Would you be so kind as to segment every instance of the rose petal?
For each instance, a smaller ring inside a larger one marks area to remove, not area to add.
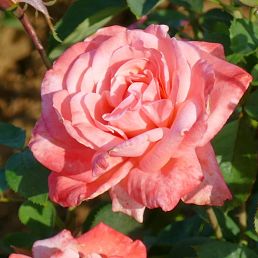
[[[75,61],[77,57],[86,52],[86,50],[91,48],[91,43],[80,42],[75,44],[66,50],[57,60],[53,65],[53,68],[48,71],[47,72],[42,83],[41,92],[44,101],[44,95],[46,95],[65,88],[64,74],[66,74],[67,70],[71,64]]]
[[[100,223],[95,227],[91,230],[79,237],[77,240],[80,246],[80,252],[87,257],[87,255],[93,253],[97,253],[112,257],[117,257],[116,256],[120,257],[141,258],[146,258],[146,249],[142,242],[137,240],[133,241],[126,236],[118,232],[102,223]]]
[[[93,70],[94,78],[98,78],[98,82],[96,90],[97,93],[103,92],[104,90],[108,90],[109,85],[105,81],[105,76],[110,76],[107,73],[110,63],[111,56],[113,55],[114,51],[123,46],[130,45],[135,47],[144,48],[152,48],[157,49],[158,45],[158,41],[155,36],[140,30],[129,30],[116,34],[115,36],[105,41],[100,45],[96,51],[92,66]]]
[[[208,47],[203,51],[203,44],[200,49],[196,46],[197,44],[190,42],[181,41],[179,46],[185,54],[186,53],[187,60],[191,67],[197,62],[201,59],[205,60],[208,64],[212,65],[213,71],[214,71],[215,81],[212,91],[210,93],[209,102],[210,114],[208,118],[208,127],[206,132],[200,144],[204,145],[210,141],[224,125],[238,103],[240,99],[248,87],[248,86],[252,79],[251,75],[239,67],[229,63],[224,60],[206,52]]]
[[[45,121],[42,117],[37,123],[33,131],[32,137],[29,143],[29,147],[30,147],[34,155],[38,161],[51,170],[58,172],[67,171],[79,173],[88,170],[90,166],[90,161],[95,153],[92,150],[78,143],[72,145],[69,141],[69,136],[61,141],[55,139],[49,134],[49,130],[45,126]]]
[[[190,99],[195,102],[196,106],[198,106],[198,114],[202,113],[206,113],[208,107],[207,106],[207,102],[210,94],[214,86],[215,78],[213,67],[205,61],[203,60],[199,60],[192,68],[191,84],[190,89],[188,93],[187,99]]]
[[[156,128],[143,133],[121,143],[115,146],[108,151],[108,152],[111,156],[122,157],[138,157],[144,154],[151,144],[158,141],[163,138],[165,134],[168,130],[167,128]]]
[[[92,52],[88,52],[84,53],[77,57],[75,61],[70,65],[69,70],[66,75],[66,79],[65,81],[66,87],[68,91],[70,94],[78,92],[81,88],[82,80],[85,72],[88,76],[89,75],[87,72],[87,68],[91,66],[92,61],[94,57],[94,51],[90,51]],[[89,88],[92,88],[92,85],[95,85],[94,81],[92,77],[88,77],[86,82],[90,85]]]
[[[172,84],[173,89],[171,93],[171,97],[172,103],[179,103],[183,102],[186,98],[188,94],[188,92],[190,88],[191,74],[191,70],[186,57],[185,58],[186,53],[183,53],[180,48],[179,45],[178,41],[174,38],[171,39],[171,44],[173,44],[174,52],[174,59],[173,57],[174,63],[174,68],[173,75],[174,77],[173,82],[173,86]]]
[[[36,241],[33,245],[32,249],[33,257],[36,258],[56,257],[69,258],[73,257],[74,258],[79,258],[78,247],[77,241],[75,240],[71,234],[71,232],[67,230],[64,230],[60,232],[60,233],[53,237],[43,240]]]
[[[107,152],[99,152],[101,153],[96,153],[94,158],[92,160],[92,170],[93,176],[98,176],[103,174],[111,169],[126,160],[119,156],[117,157],[112,156]]]
[[[170,36],[168,35],[169,27],[166,25],[158,25],[152,24],[148,26],[144,31],[151,34],[155,35],[159,38],[164,38],[162,37],[166,38]]]
[[[189,203],[193,203],[199,205],[211,205],[222,206],[224,203],[224,201],[232,198],[231,194],[227,187],[225,183],[217,162],[213,149],[210,143],[202,147],[196,148],[197,155],[203,171],[204,179],[202,183],[195,189],[182,198],[184,202]]]
[[[116,106],[122,101],[125,94],[129,86],[134,81],[130,81],[131,77],[133,79],[134,76],[142,77],[139,83],[143,84],[144,83],[148,84],[150,79],[147,75],[143,75],[145,70],[153,71],[155,75],[156,71],[155,67],[150,60],[152,58],[145,58],[145,56],[149,56],[151,54],[145,51],[139,51],[135,50],[134,52],[140,52],[144,58],[136,58],[126,61],[121,64],[121,61],[118,63],[119,67],[116,71],[114,64],[110,69],[109,74],[110,72],[110,79],[108,76],[106,84],[110,85],[110,99],[113,105]],[[129,56],[123,55],[127,58]],[[111,84],[109,83],[111,79]],[[112,54],[115,55],[116,53]],[[120,55],[120,50],[119,53]],[[123,54],[124,50],[122,53]]]
[[[210,114],[207,122],[208,126],[207,130],[202,140],[202,145],[206,144],[209,141],[214,137],[223,126],[237,105],[240,99],[248,87],[252,79],[251,75],[246,72],[240,68],[225,61],[211,56],[207,60],[212,63],[215,73],[215,84],[210,94],[209,101]],[[223,69],[220,68],[223,67]]]
[[[125,178],[130,171],[134,164],[130,161],[125,161],[123,164],[116,166],[99,177],[95,178],[96,180],[90,183],[84,180],[80,175],[76,174],[65,174],[67,173],[59,174],[54,172],[50,174],[49,179],[49,194],[51,199],[55,202],[65,207],[76,206],[80,204],[83,200],[95,198],[97,196],[105,192],[115,185],[119,183],[123,178]],[[92,173],[91,171],[91,176],[93,176]]]
[[[101,44],[104,41],[109,38],[118,34],[118,33],[125,32],[126,30],[126,28],[122,26],[116,25],[112,25],[114,26],[105,27],[98,29],[95,33],[88,37],[83,41],[88,42],[93,42],[97,45]]]
[[[160,100],[159,100],[147,103],[142,106],[144,107],[142,107],[146,115],[154,122],[157,127],[168,127],[169,125],[169,119],[170,119],[172,115],[173,107],[171,100],[167,99],[162,99]]]
[[[129,196],[122,184],[121,183],[111,188],[110,193],[110,194],[112,201],[112,210],[115,212],[122,212],[134,218],[139,222],[142,223],[143,221],[143,216],[145,208],[146,207],[137,202]]]
[[[185,132],[189,131],[193,125],[196,121],[197,117],[197,112],[196,107],[194,103],[190,101],[185,101],[179,108],[170,130],[162,140],[155,145],[148,153],[143,156],[139,163],[139,168],[145,171],[157,171],[163,167],[176,153],[178,147],[182,141],[184,137]]]
[[[160,89],[159,83],[158,82],[156,78],[153,78],[146,88],[145,90],[142,94],[142,98],[143,102],[146,102],[158,100],[161,98]]]
[[[136,97],[132,94],[131,94],[123,100],[111,113],[107,113],[103,115],[103,119],[110,122],[110,121],[114,121],[119,119],[120,118],[129,110],[134,106],[136,101]]]
[[[64,52],[54,64],[52,69],[47,72],[42,83],[41,91],[42,99],[42,119],[44,119],[45,126],[47,129],[49,135],[53,138],[61,142],[65,141],[68,144],[74,144],[72,145],[78,144],[66,131],[57,114],[53,107],[53,93],[58,91],[63,90],[63,82],[64,78],[63,77],[66,72],[67,68],[76,58],[88,48],[89,48],[91,44],[82,42],[74,45],[70,48]]]
[[[203,51],[215,56],[222,59],[225,59],[224,48],[222,44],[216,43],[207,42],[197,41],[190,41],[191,44],[195,45],[195,46]]]
[[[201,182],[203,178],[203,174],[198,160],[193,150],[192,152],[184,153],[184,156],[177,158],[172,158],[161,170],[153,172],[154,171],[144,171],[136,168],[131,171],[128,176],[128,193],[132,198],[141,204],[149,208],[154,208],[161,207],[165,211],[170,211],[175,207],[181,198],[190,191],[196,188]]]
[[[207,101],[208,103],[209,94],[213,87],[215,78],[214,77],[214,73],[211,65],[207,64],[204,60],[200,60],[194,65],[192,69],[191,84],[187,99],[193,101],[197,109],[198,116],[197,120],[191,129],[186,133],[184,138],[180,146],[180,151],[184,151],[185,148],[192,148],[198,145],[207,130],[208,108]]]
[[[56,111],[61,118],[66,131],[71,137],[87,147],[98,150],[102,147],[106,145],[112,146],[122,141],[122,139],[112,134],[115,131],[107,126],[106,127],[100,122],[104,121],[99,113],[99,110],[105,110],[109,111],[108,105],[103,96],[95,93],[89,93],[85,95],[84,93],[80,92],[73,95],[68,95],[68,92],[64,90],[65,91],[60,91],[54,94],[53,101],[53,105]],[[102,131],[103,127],[109,132]],[[99,119],[100,121],[96,120]]]
[[[133,137],[144,132],[152,129],[156,127],[155,126],[153,122],[146,116],[144,112],[140,110],[136,111],[128,110],[118,119],[116,120],[110,121],[110,125],[114,126],[120,129],[125,132],[128,137]]]

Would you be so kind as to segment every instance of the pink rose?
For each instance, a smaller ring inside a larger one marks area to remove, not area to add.
[[[144,207],[153,208],[160,207],[165,211],[171,211],[180,200],[200,205],[222,205],[226,199],[230,199],[231,195],[224,181],[217,163],[210,141],[224,125],[247,88],[252,78],[249,74],[240,68],[225,61],[223,47],[215,43],[183,41],[172,38],[167,34],[168,26],[151,25],[145,30],[131,30],[118,26],[103,28],[87,39],[70,47],[55,63],[52,69],[46,73],[42,86],[42,115],[35,128],[29,145],[36,158],[53,172],[49,175],[49,193],[52,200],[64,206],[76,206],[84,200],[91,199],[109,190],[113,203],[113,211],[121,211],[134,217],[142,222]]]
[[[107,258],[111,257],[114,258],[146,258],[146,249],[143,243],[138,240],[134,241],[104,224],[101,223],[86,233],[75,239],[68,230],[64,230],[52,238],[36,241],[33,245],[32,252],[33,258]],[[32,258],[29,256],[18,254],[11,254],[8,258]]]

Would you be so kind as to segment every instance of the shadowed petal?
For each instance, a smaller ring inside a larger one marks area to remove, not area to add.
[[[194,151],[185,153],[184,156],[177,158],[173,158],[159,171],[154,172],[152,171],[144,171],[137,168],[131,170],[128,176],[128,192],[131,197],[141,204],[149,208],[154,208],[161,207],[165,211],[170,211],[175,207],[181,198],[194,189],[200,184],[203,178],[203,174],[198,160]]]
[[[73,257],[74,258],[79,258],[78,247],[77,241],[75,240],[71,234],[71,232],[67,230],[64,230],[60,232],[60,233],[53,237],[47,239],[36,241],[33,245],[32,251],[33,255],[34,258],[43,258],[52,257],[69,258]]]
[[[156,128],[143,133],[121,143],[112,148],[108,151],[111,156],[115,156],[120,157],[118,156],[125,157],[138,157],[145,153],[145,151],[149,148],[150,144],[158,141],[163,138],[165,134],[168,130],[167,128]]]
[[[110,170],[98,177],[94,177],[93,173],[90,171],[91,178],[95,179],[94,181],[88,182],[83,178],[86,173],[78,174],[60,174],[52,172],[49,177],[49,195],[52,200],[57,203],[65,207],[76,206],[80,204],[83,200],[92,199],[107,191],[112,187],[120,182],[124,178],[125,178],[132,168],[133,166],[132,162],[127,161],[122,164],[117,165]]]
[[[183,201],[187,203],[193,203],[199,205],[211,205],[222,206],[225,200],[228,200],[232,198],[231,194],[228,188],[225,183],[217,162],[213,149],[210,143],[202,147],[196,148],[197,155],[201,165],[203,171],[204,179],[202,183],[195,189],[187,195],[183,197]]]
[[[143,216],[145,208],[145,206],[141,204],[136,201],[131,197],[129,195],[124,187],[122,183],[119,184],[111,188],[110,193],[110,194],[112,201],[112,210],[115,212],[122,212],[134,218],[139,222],[142,223],[143,221]]]
[[[70,142],[69,139],[70,135],[62,141],[55,139],[50,135],[48,130],[45,126],[45,121],[42,117],[37,123],[33,131],[32,137],[29,143],[29,147],[30,147],[36,159],[40,162],[46,167],[56,172],[68,171],[78,173],[84,172],[90,169],[90,162],[94,154],[92,150],[74,141]]]
[[[162,139],[146,154],[142,158],[139,163],[139,168],[144,171],[153,171],[155,172],[159,170],[169,162],[172,157],[177,155],[176,151],[184,138],[185,133],[191,129],[197,118],[197,112],[195,104],[191,101],[186,101],[179,107],[176,116],[172,125],[170,129]]]

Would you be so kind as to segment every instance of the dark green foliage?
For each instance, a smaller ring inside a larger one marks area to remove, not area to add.
[[[254,252],[248,248],[240,245],[227,242],[217,241],[213,241],[207,244],[203,245],[202,245],[196,248],[197,249],[197,253],[199,258],[208,258],[206,257],[212,258],[216,258],[220,257],[227,258],[236,258],[234,257],[241,258],[258,258],[258,255]]]
[[[4,169],[0,169],[0,193],[4,191],[8,188],[7,183],[5,177]]]
[[[159,2],[163,2],[159,0],[126,0],[128,5],[128,6],[132,12],[133,13],[134,13],[137,18],[138,18],[144,15],[149,14],[149,12],[159,4]]]
[[[90,227],[93,227],[102,222],[110,226],[120,232],[126,234],[132,234],[140,228],[142,227],[142,225],[134,220],[134,219],[124,214],[119,212],[115,212],[115,214],[112,210],[112,205],[110,204],[106,204],[104,205],[99,206],[101,207],[97,207],[95,211],[93,211],[92,215],[87,222],[85,223],[90,225]]]
[[[5,173],[7,182],[9,186],[13,191],[17,192],[31,201],[39,204],[43,204],[47,201],[48,195],[48,184],[47,180],[49,171],[36,161],[31,152],[27,148],[25,151],[15,154],[11,156],[6,165],[6,169]]]
[[[223,44],[226,54],[230,53],[230,43],[229,30],[232,18],[233,18],[230,14],[225,11],[221,9],[216,8],[216,9],[209,10],[209,11],[203,14],[200,21],[203,29],[203,39],[206,41],[211,42],[215,42]]]
[[[244,108],[245,108],[246,113],[250,116],[250,118],[254,119],[258,121],[258,91],[257,89],[249,95]]]
[[[0,122],[0,145],[4,145],[13,148],[21,148],[24,146],[25,140],[25,132],[23,129],[19,128],[7,123]]]
[[[27,226],[36,234],[40,237],[47,237],[52,233],[52,229],[55,224],[56,215],[56,211],[54,206],[51,202],[47,202],[43,205],[36,204],[29,201],[25,201],[20,207],[18,213],[20,221]]]
[[[56,27],[56,32],[63,42],[60,44],[53,38],[50,39],[49,46],[49,55],[51,59],[56,59],[66,48],[75,43],[84,39],[91,34],[111,21],[113,17],[117,15],[126,8],[125,1],[121,0],[111,0],[107,1],[99,0],[76,0],[63,17],[58,23]]]
[[[257,49],[258,45],[258,28],[257,24],[252,23],[252,22],[245,19],[234,19],[230,28],[231,48],[234,53],[239,53],[244,55],[248,55],[251,54]]]
[[[234,197],[233,199],[225,204],[224,209],[229,210],[239,206],[248,199],[251,193],[253,185],[256,179],[256,174],[257,170],[256,167],[257,161],[256,157],[257,149],[257,144],[254,140],[255,134],[255,130],[252,126],[250,119],[245,116],[239,120],[234,121],[227,124],[214,139],[213,143],[219,164],[225,179]]]

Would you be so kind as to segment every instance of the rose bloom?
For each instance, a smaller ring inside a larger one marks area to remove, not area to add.
[[[53,237],[48,239],[36,241],[33,245],[32,250],[32,254],[33,258],[110,258],[146,258],[146,249],[143,243],[139,240],[133,241],[128,237],[116,231],[103,223],[101,223],[86,233],[77,238],[73,238],[70,231],[66,230],[61,231],[60,233]],[[30,256],[19,254],[11,254],[8,258],[31,258]]]
[[[222,45],[216,43],[183,41],[168,37],[168,27],[164,25],[152,25],[144,30],[135,29],[131,30],[118,26],[107,27],[99,30],[83,42],[77,43],[64,52],[46,74],[42,84],[42,114],[33,131],[33,135],[29,145],[36,159],[52,171],[49,177],[49,195],[53,201],[63,206],[77,206],[84,200],[92,199],[109,190],[112,199],[114,211],[120,211],[135,217],[138,221],[142,221],[145,207],[150,209],[160,207],[165,211],[171,211],[180,201],[202,205],[222,205],[226,199],[230,199],[231,195],[223,179],[210,141],[224,125],[251,81],[251,76],[242,69],[226,61]]]

